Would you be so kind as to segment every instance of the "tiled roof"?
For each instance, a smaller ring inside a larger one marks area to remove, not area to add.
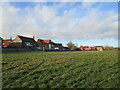
[[[90,46],[82,46],[80,47],[84,47],[88,48]]]
[[[54,43],[54,42],[50,40],[46,40],[38,39],[37,42],[38,43],[50,44],[59,45],[63,45],[60,43]]]
[[[24,42],[29,42],[36,43],[36,41],[32,38],[21,36],[18,35],[19,38]]]
[[[7,39],[3,40],[3,46],[9,46],[10,44],[11,42],[12,44],[12,39]]]
[[[52,41],[50,40],[43,40],[43,42],[48,43],[52,43]]]

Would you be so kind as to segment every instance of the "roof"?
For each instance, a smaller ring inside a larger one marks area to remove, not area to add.
[[[83,47],[90,47],[88,46],[80,46]]]
[[[46,43],[52,43],[52,41],[50,40],[42,40]]]
[[[48,44],[53,42],[50,40],[46,40],[38,39],[37,42],[42,42]]]
[[[12,39],[5,39],[2,41],[12,41]]]
[[[56,45],[63,45],[60,43],[53,43]]]
[[[96,47],[104,47],[102,46],[93,46]]]
[[[38,39],[37,41],[44,41],[42,39]]]
[[[0,39],[3,39],[1,36]]]
[[[64,47],[62,48],[69,49],[68,47]]]
[[[19,38],[24,42],[29,42],[36,43],[36,42],[33,38],[21,36],[18,35]]]
[[[12,44],[12,39],[7,39],[3,40],[3,46],[9,46],[10,44],[11,42]]]

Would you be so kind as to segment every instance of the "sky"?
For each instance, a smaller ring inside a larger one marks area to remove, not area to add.
[[[1,36],[5,39],[12,37],[15,39],[16,35],[21,35],[31,37],[35,36],[35,39],[50,39],[55,42],[58,43],[62,43],[64,46],[70,41],[79,46],[81,45],[96,46],[101,45],[106,46],[104,45],[114,46],[114,47],[118,46],[118,3],[116,2],[4,2],[0,8],[1,10],[2,8],[2,12],[0,12],[0,20],[2,20],[2,21],[0,25],[2,28],[2,32]]]

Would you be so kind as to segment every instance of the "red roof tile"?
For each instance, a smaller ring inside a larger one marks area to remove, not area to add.
[[[12,39],[7,39],[3,40],[3,46],[9,46],[10,44],[11,42],[12,44]]]
[[[50,40],[42,40],[46,43],[52,43],[52,41]]]

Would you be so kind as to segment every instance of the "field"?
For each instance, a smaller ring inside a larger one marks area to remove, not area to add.
[[[77,51],[57,52],[47,52],[33,51],[29,51],[23,52],[18,51],[14,52],[3,52],[2,57],[2,72],[3,88],[63,88],[61,87],[70,88],[120,88],[118,78],[120,72],[118,72],[118,68],[120,68],[118,65],[118,51]]]

